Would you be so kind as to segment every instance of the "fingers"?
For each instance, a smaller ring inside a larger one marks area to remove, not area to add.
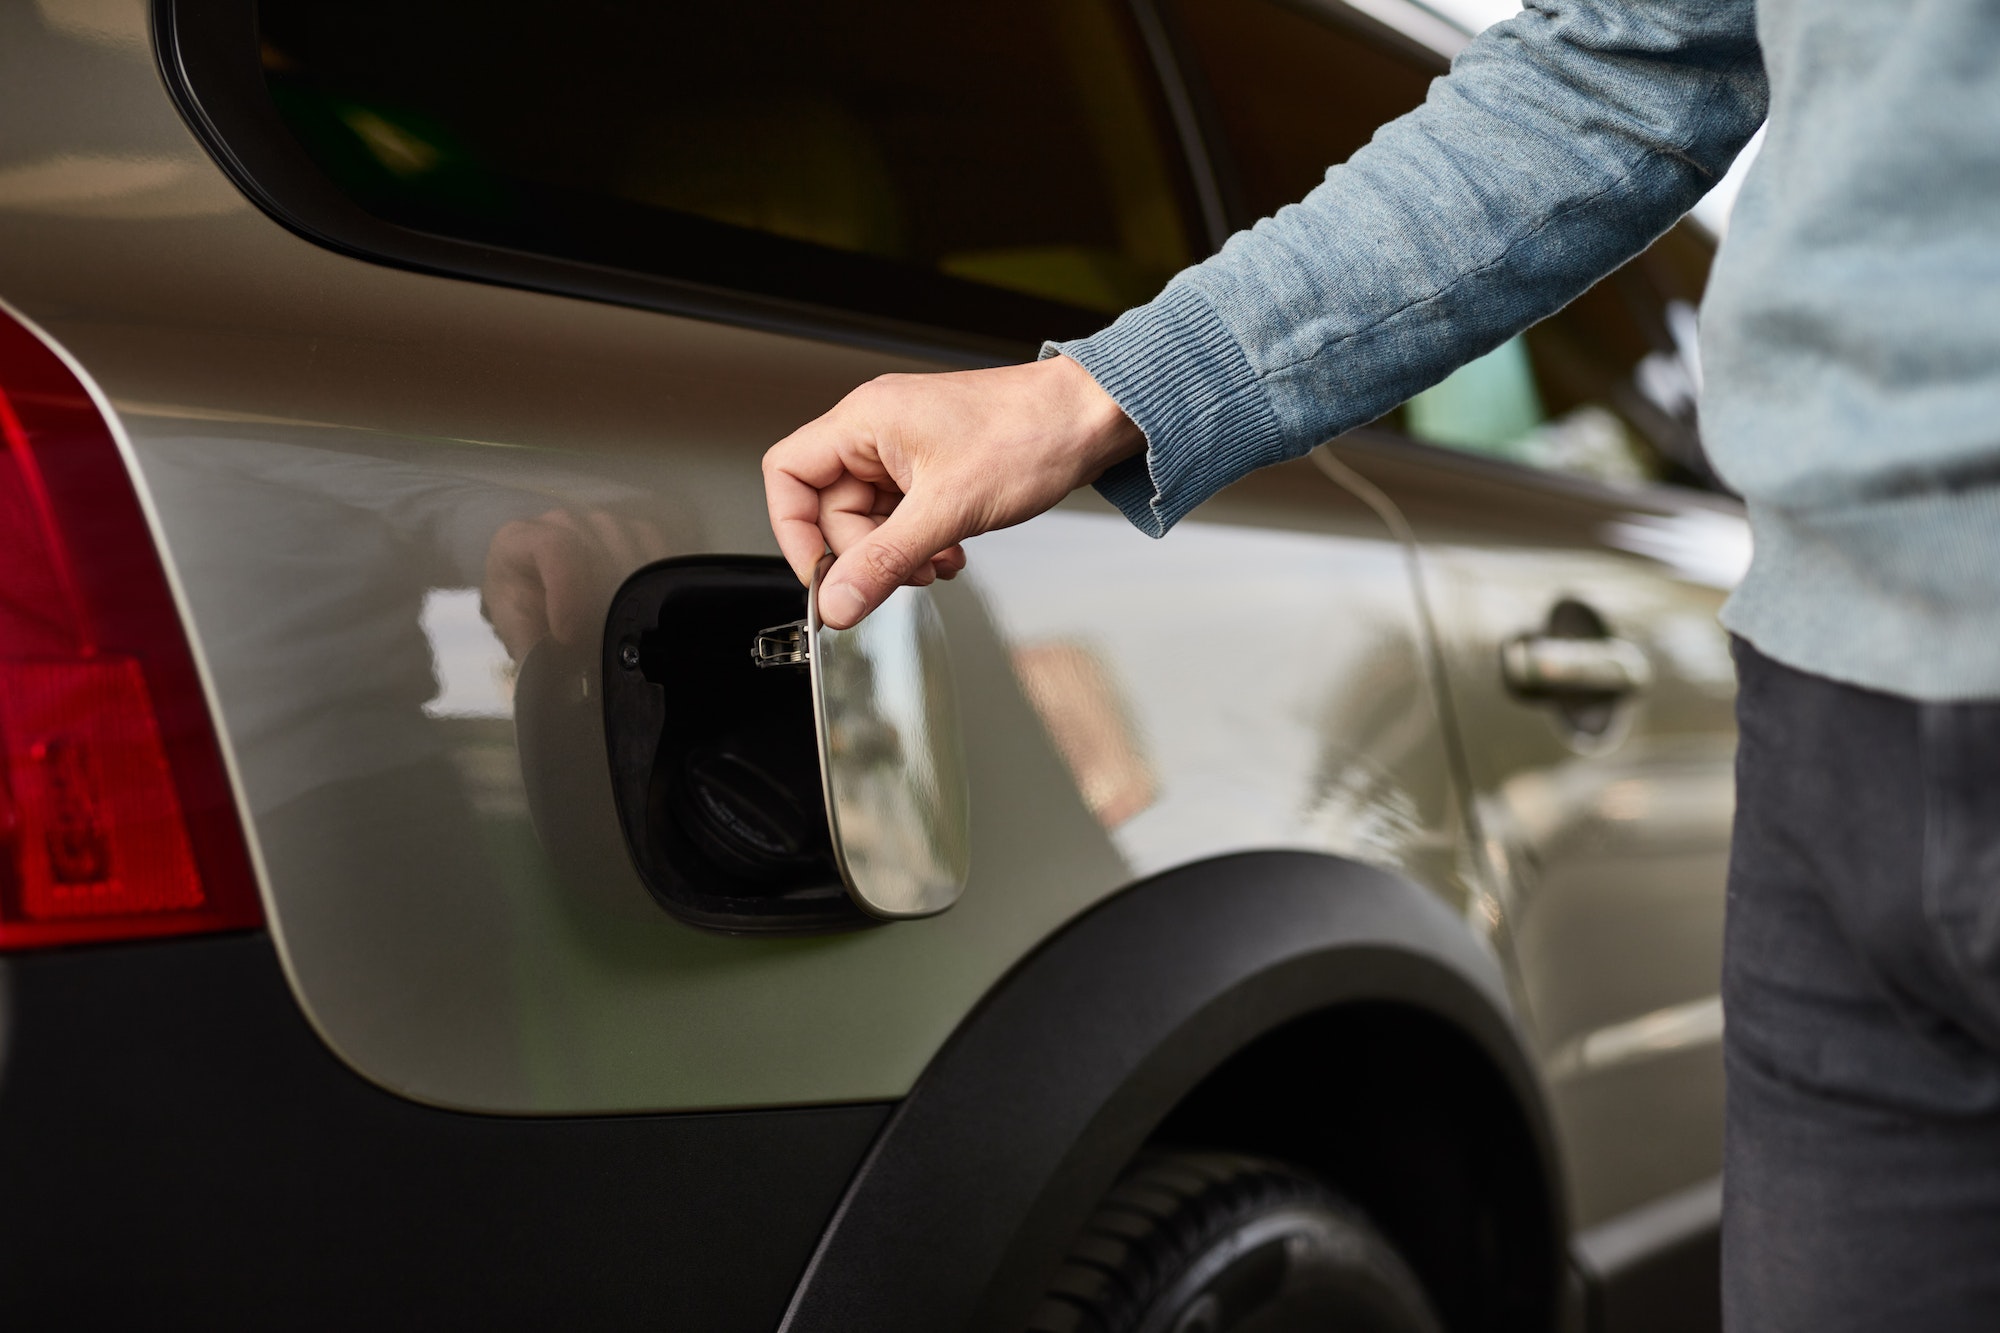
[[[893,501],[886,502],[879,489],[849,474],[819,492],[819,528],[829,548],[838,554],[859,543],[874,531],[893,508]]]
[[[941,507],[925,503],[918,495],[907,497],[867,535],[841,553],[823,583],[817,600],[823,622],[836,629],[850,627],[878,607],[895,589],[907,583],[925,585],[936,576],[932,558],[955,544],[961,535],[954,514]]]
[[[773,464],[772,455],[767,454],[764,473],[767,504],[771,525],[781,553],[802,584],[809,584],[821,554],[829,547],[820,525],[820,490],[801,478]]]
[[[852,402],[868,388],[864,386],[836,408],[804,426],[769,449],[762,460],[769,517],[782,554],[802,583],[809,583],[822,553],[832,545],[822,520],[826,505],[821,493],[849,480],[861,484],[887,480],[875,456],[869,432],[855,424]],[[846,497],[841,511],[868,515],[872,501],[861,503],[857,492]]]
[[[872,535],[905,499],[894,487],[869,484],[849,474],[822,491],[819,527],[836,556],[859,545]],[[955,561],[946,551],[918,564],[904,581],[915,586],[927,586],[939,577],[952,578],[963,566],[963,552],[954,547],[947,551],[958,551]]]
[[[1144,438],[1113,399],[1079,366],[1063,357],[1017,366],[919,376],[885,376],[855,390],[832,411],[784,439],[764,456],[767,502],[778,545],[798,577],[807,581],[825,549],[837,556],[820,601],[827,624],[844,628],[864,616],[899,585],[952,577],[965,567],[963,537],[1029,520],[1119,459],[1144,448]]]
[[[922,573],[913,581],[921,585],[930,583],[933,578],[952,579],[965,568],[965,557],[962,547],[956,544],[932,557],[928,573]],[[877,519],[887,517],[903,499],[901,493],[887,486],[878,485],[875,489],[877,499],[871,512]],[[837,541],[832,545],[836,553],[846,549],[846,545]]]

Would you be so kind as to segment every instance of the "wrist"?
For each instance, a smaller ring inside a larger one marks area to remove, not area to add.
[[[1113,465],[1144,452],[1148,444],[1142,432],[1111,395],[1104,390],[1081,364],[1064,355],[1055,355],[1039,363],[1057,383],[1063,417],[1072,431],[1080,484],[1092,482]]]

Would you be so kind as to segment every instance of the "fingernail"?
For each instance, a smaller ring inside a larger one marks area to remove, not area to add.
[[[843,582],[821,586],[819,597],[819,604],[822,621],[839,622],[836,627],[850,626],[864,614],[866,607],[865,598],[851,585]]]

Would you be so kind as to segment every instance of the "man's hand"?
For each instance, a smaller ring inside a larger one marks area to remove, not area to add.
[[[832,410],[769,449],[763,464],[770,519],[782,553],[803,582],[808,582],[825,548],[839,556],[819,591],[820,616],[833,628],[851,627],[900,587],[954,576],[964,565],[963,539],[1030,519],[1145,445],[1139,429],[1081,367],[1064,356],[1034,363],[958,373],[884,376],[854,390]]]

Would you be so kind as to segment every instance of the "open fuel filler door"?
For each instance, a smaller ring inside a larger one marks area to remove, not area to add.
[[[804,597],[782,562],[752,557],[702,557],[664,562],[638,572],[620,589],[608,617],[604,669],[607,742],[621,823],[640,876],[661,904],[692,922],[729,931],[815,931],[931,915],[949,908],[963,892],[969,869],[969,796],[952,669],[942,620],[930,588],[901,588],[861,624],[842,631],[822,623],[816,594],[833,557],[827,556]]]

